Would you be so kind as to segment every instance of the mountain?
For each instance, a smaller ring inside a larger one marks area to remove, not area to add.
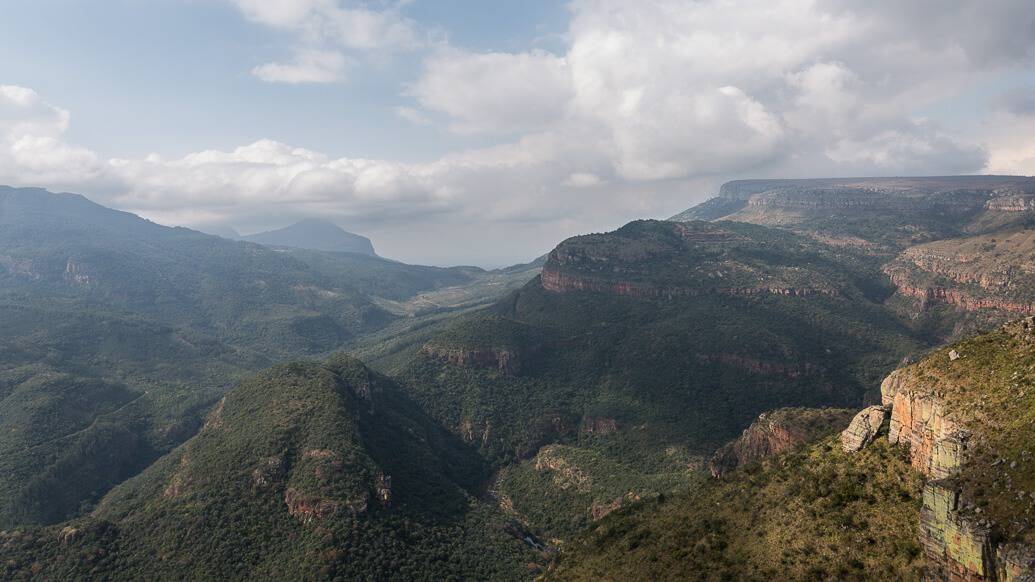
[[[306,219],[283,228],[241,237],[243,240],[269,246],[298,248],[331,252],[348,252],[375,256],[373,245],[368,238],[348,232],[329,221],[318,219]]]
[[[0,528],[23,523],[53,523],[83,512],[112,486],[136,473],[198,431],[206,411],[240,377],[282,360],[332,352],[401,320],[416,323],[421,318],[393,307],[422,293],[475,286],[477,301],[492,301],[505,287],[488,285],[496,276],[478,269],[446,269],[411,266],[363,255],[294,250],[285,252],[250,243],[231,241],[182,228],[170,228],[92,203],[82,196],[0,187],[0,345]],[[443,314],[469,306],[467,300],[443,297],[437,310]]]
[[[862,410],[840,439],[828,438],[786,454],[759,459],[689,493],[642,505],[608,519],[563,552],[546,578],[561,580],[632,578],[821,578],[967,580],[1026,580],[1035,575],[1035,472],[1032,462],[1035,434],[1030,428],[1035,410],[1035,319],[1029,317],[1009,324],[996,331],[934,351],[916,363],[893,372],[882,383],[882,404]]]
[[[51,579],[114,577],[121,579],[481,579],[518,580],[527,577],[527,564],[538,558],[519,527],[472,495],[484,469],[478,456],[429,419],[389,380],[347,357],[337,356],[326,362],[298,362],[280,365],[246,380],[225,395],[197,435],[139,475],[110,492],[91,515],[60,527],[30,529],[0,536],[6,579],[32,574]]]
[[[902,357],[924,347],[908,326],[882,303],[894,291],[864,254],[782,230],[742,223],[636,221],[612,233],[581,236],[567,240],[550,253],[541,276],[484,312],[461,316],[414,348],[409,361],[393,370],[414,397],[439,421],[477,448],[500,469],[492,489],[500,504],[550,537],[565,538],[623,503],[684,488],[703,472],[709,456],[766,410],[788,406],[854,406],[877,399],[876,384]]]
[[[701,220],[731,220],[783,227],[809,234],[833,244],[851,246],[879,255],[889,255],[914,244],[995,230],[1009,226],[1031,225],[1035,213],[1035,178],[1019,176],[949,176],[943,177],[870,178],[780,180],[739,180],[723,184],[718,196],[671,218],[676,221]]]

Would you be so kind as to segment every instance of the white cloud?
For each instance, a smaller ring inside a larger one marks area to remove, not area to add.
[[[563,184],[570,187],[579,188],[586,188],[600,185],[605,182],[598,176],[596,174],[583,172],[577,172],[570,175],[564,180]]]
[[[280,82],[292,84],[307,83],[325,83],[343,80],[347,61],[345,56],[335,51],[303,50],[298,53],[293,61],[289,63],[269,63],[256,67],[252,71],[253,75],[266,82]]]
[[[964,19],[928,5],[938,32],[924,32],[929,13],[888,4],[879,10],[866,3],[807,0],[707,0],[690,3],[674,0],[631,3],[618,0],[579,0],[573,3],[568,52],[560,57],[539,51],[509,54],[442,50],[426,60],[422,75],[409,91],[422,108],[446,115],[453,130],[460,133],[551,132],[562,136],[577,132],[584,140],[571,143],[571,149],[592,149],[606,157],[612,173],[627,180],[644,181],[739,175],[748,172],[806,171],[815,174],[896,171],[912,173],[974,171],[984,165],[980,148],[929,122],[913,121],[918,109],[967,86],[987,71],[1016,64],[1025,52],[1013,39],[996,49],[993,33],[959,34],[969,26]],[[1020,32],[1033,21],[1020,1],[994,10],[1005,22],[985,22],[983,28]],[[976,17],[984,4],[971,1],[961,13]]]
[[[295,61],[285,64],[273,62],[256,67],[251,72],[263,81],[294,83],[322,83],[340,81],[347,59],[346,51],[357,53],[418,48],[427,42],[415,23],[401,14],[397,5],[378,10],[361,5],[351,6],[337,0],[230,0],[245,17],[257,23],[295,34]]]
[[[563,118],[572,95],[570,73],[564,60],[542,51],[516,54],[498,53],[477,54],[453,49],[443,49],[425,61],[425,72],[409,92],[424,108],[449,115],[453,120],[452,128],[459,133],[511,133],[546,129]]]
[[[0,85],[0,183],[19,185],[79,185],[93,182],[103,177],[104,168],[94,153],[84,148],[73,146],[62,141],[62,137],[69,127],[70,115],[68,111],[49,104],[31,89],[12,85]]]
[[[433,122],[423,113],[415,108],[401,106],[400,107],[396,107],[395,112],[398,117],[415,125],[429,125]]]

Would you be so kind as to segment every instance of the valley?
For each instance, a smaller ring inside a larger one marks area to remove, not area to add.
[[[1035,179],[1005,176],[742,181],[724,184],[718,196],[668,220],[635,220],[614,231],[567,238],[541,260],[500,270],[411,266],[361,251],[319,250],[316,243],[241,242],[155,224],[67,194],[0,189],[0,500],[0,572],[6,578],[192,578],[607,579],[908,579],[1019,580],[1032,571],[1029,508],[1030,372],[1035,284],[1029,274]]]

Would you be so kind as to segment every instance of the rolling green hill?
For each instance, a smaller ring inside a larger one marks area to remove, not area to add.
[[[199,433],[146,471],[114,489],[91,515],[62,526],[23,529],[0,534],[4,579],[42,578],[190,579],[522,579],[538,555],[523,538],[520,527],[472,496],[485,471],[481,460],[459,441],[427,418],[390,380],[341,355],[325,363],[301,362],[280,365],[242,382],[220,401]]]

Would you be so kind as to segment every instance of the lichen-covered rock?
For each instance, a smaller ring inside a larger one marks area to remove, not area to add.
[[[952,481],[932,481],[925,486],[921,514],[921,542],[928,564],[928,579],[947,580],[954,582],[976,582],[995,578],[997,572],[996,551],[991,528],[983,522],[970,519],[961,515],[959,511],[959,492]]]
[[[890,413],[886,407],[878,405],[873,405],[859,412],[853,419],[847,428],[841,434],[841,440],[844,451],[851,453],[861,450],[875,439],[884,426]]]

